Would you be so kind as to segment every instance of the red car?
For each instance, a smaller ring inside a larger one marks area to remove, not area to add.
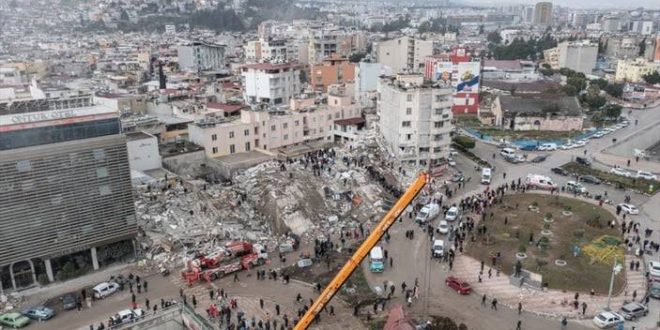
[[[451,276],[450,276],[446,278],[445,282],[447,286],[457,291],[459,294],[464,295],[468,295],[471,293],[472,289],[468,283],[455,277]]]

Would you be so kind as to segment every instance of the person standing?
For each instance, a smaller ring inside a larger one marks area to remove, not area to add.
[[[518,320],[517,323],[516,330],[521,330],[521,320]]]
[[[485,293],[482,297],[481,305],[484,306],[486,306],[486,301],[487,297]]]
[[[582,305],[582,315],[584,316],[586,312],[587,306],[586,302],[583,302]]]
[[[497,299],[495,298],[493,298],[491,305],[491,309],[496,310],[497,310]]]
[[[520,315],[522,311],[522,304],[523,303],[519,302],[518,307],[518,314]]]

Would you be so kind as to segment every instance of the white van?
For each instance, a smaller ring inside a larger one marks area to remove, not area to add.
[[[553,151],[557,150],[557,144],[555,143],[545,143],[538,146],[537,150],[542,151]]]
[[[500,153],[504,158],[511,158],[515,156],[516,154],[516,150],[511,148],[503,148]]]
[[[443,256],[445,251],[444,250],[444,241],[442,240],[435,240],[432,247],[432,256],[438,258]]]
[[[424,206],[419,212],[416,218],[416,222],[421,223],[426,223],[432,220],[436,217],[437,217],[440,212],[440,208],[438,204],[431,203]]]
[[[490,168],[483,168],[481,174],[481,178],[480,182],[483,184],[490,184],[491,182],[492,169]]]
[[[553,182],[551,178],[546,176],[535,174],[528,174],[525,183],[527,187],[539,189],[544,189],[549,190],[557,188],[557,185]]]
[[[376,246],[370,250],[369,261],[370,265],[369,267],[371,272],[383,272],[384,268],[384,260],[382,248],[380,246]]]
[[[97,285],[93,288],[93,292],[94,296],[98,299],[101,299],[110,295],[116,292],[119,288],[119,284],[118,284],[114,282],[104,282]]]

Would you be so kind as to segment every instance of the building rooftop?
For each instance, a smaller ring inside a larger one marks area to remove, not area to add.
[[[541,115],[548,115],[581,116],[582,110],[577,97],[557,94],[530,94],[528,95],[500,95],[500,102],[504,113],[526,116]]]
[[[151,135],[144,132],[131,132],[133,133],[128,133],[127,132],[126,137],[128,141],[133,141],[146,139],[155,138],[155,137]]]
[[[363,124],[366,122],[364,118],[358,117],[355,118],[351,118],[338,120],[337,119],[334,123],[338,125],[345,126],[358,125]]]
[[[241,112],[239,111],[247,106],[241,103],[239,104],[217,103],[207,103],[207,108],[215,110],[220,110],[226,113],[232,113]]]
[[[488,67],[492,67],[498,69],[508,71],[520,71],[522,68],[521,64],[519,60],[484,60],[483,65],[484,69]]]
[[[180,140],[180,141],[162,144],[159,144],[159,154],[163,157],[174,156],[198,151],[205,149],[198,145],[186,140]]]
[[[290,63],[275,64],[269,63],[258,63],[254,64],[250,64],[242,66],[247,69],[264,70],[274,70],[278,69],[295,68],[299,66],[298,64]]]

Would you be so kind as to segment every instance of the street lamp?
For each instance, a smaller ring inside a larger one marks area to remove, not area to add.
[[[614,263],[613,265],[611,279],[609,287],[608,297],[607,301],[607,305],[605,308],[606,312],[611,310],[610,306],[614,280],[615,276],[616,275],[622,270],[623,266],[620,264],[618,264],[616,258],[614,258]]]

